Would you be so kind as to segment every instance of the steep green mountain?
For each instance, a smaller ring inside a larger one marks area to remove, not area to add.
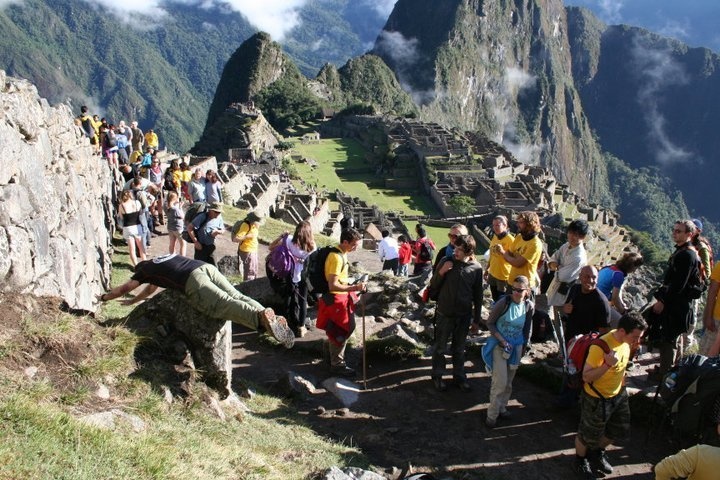
[[[565,25],[565,10],[561,0],[527,0],[492,2],[473,0],[399,0],[372,50],[388,63],[404,86],[422,106],[421,118],[470,131],[477,130],[503,144],[522,161],[541,164],[551,169],[558,177],[584,196],[603,201],[608,201],[608,182],[602,155],[594,139],[572,76],[570,52]]]
[[[720,174],[720,165],[715,159],[720,143],[717,133],[720,107],[720,57],[709,49],[691,48],[677,41],[662,37],[642,29],[625,26],[607,26],[594,19],[586,9],[568,8],[568,33],[572,50],[574,76],[585,112],[603,149],[637,168],[653,168],[672,179],[672,185],[681,190],[691,212],[711,219],[716,222],[720,221],[720,212],[712,206],[709,196],[716,186],[715,180]]]
[[[54,103],[71,100],[75,109],[86,103],[93,111],[114,121],[137,119],[143,129],[154,127],[161,137],[161,143],[179,151],[187,150],[200,135],[225,64],[238,47],[256,31],[243,16],[221,2],[169,0],[159,3],[167,13],[163,17],[151,18],[132,12],[120,17],[101,5],[85,0],[24,0],[13,4],[0,3],[0,68],[14,76],[26,78],[37,86],[40,94]],[[327,61],[341,66],[350,57],[361,54],[384,21],[368,2],[352,2],[348,0],[310,0],[299,12],[302,22],[287,34],[284,47],[299,62],[305,75],[314,76]]]
[[[265,117],[274,128],[281,131],[295,125],[318,117],[323,107],[340,110],[357,105],[371,106],[375,113],[392,113],[398,115],[415,114],[417,110],[408,94],[402,90],[392,72],[380,58],[373,55],[366,55],[351,60],[339,70],[327,63],[314,81],[308,80],[282,50],[281,46],[272,40],[268,34],[261,32],[246,40],[233,54],[225,67],[208,115],[203,134],[192,150],[195,154],[224,156],[228,148],[243,147],[254,123],[228,110],[231,104],[251,102],[262,111]]]

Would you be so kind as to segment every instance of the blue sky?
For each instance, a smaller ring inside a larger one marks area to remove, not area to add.
[[[691,46],[701,46],[709,48],[715,51],[720,51],[720,0],[565,0],[565,5],[576,5],[588,7],[592,10],[605,22],[609,24],[625,24],[639,26],[663,35],[676,38]]]

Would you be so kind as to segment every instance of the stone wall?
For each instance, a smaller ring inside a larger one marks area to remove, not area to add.
[[[5,71],[0,71],[0,104],[3,118],[0,124],[0,145],[3,167],[0,171],[0,290],[5,291],[63,298],[70,308],[91,311],[95,310],[94,296],[109,287],[111,262],[112,194],[112,175],[105,161],[93,155],[89,141],[74,124],[74,116],[67,104],[52,107],[38,95],[36,87],[28,82],[6,76]]]

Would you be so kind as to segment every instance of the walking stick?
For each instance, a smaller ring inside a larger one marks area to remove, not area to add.
[[[367,388],[367,368],[366,335],[365,314],[365,310],[364,291],[360,293],[360,301],[362,321],[362,346],[363,350],[362,353],[363,385],[363,389],[366,390]],[[363,283],[367,282],[369,275],[364,273],[358,280],[358,282]]]

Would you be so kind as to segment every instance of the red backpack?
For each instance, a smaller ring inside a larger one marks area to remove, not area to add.
[[[566,367],[568,375],[568,383],[571,388],[579,389],[583,386],[582,374],[588,355],[590,346],[595,345],[599,346],[605,354],[610,353],[610,348],[608,344],[600,338],[601,334],[597,332],[592,332],[582,335],[577,335],[569,340],[567,346],[567,362]],[[588,383],[590,387],[600,398],[604,398],[594,387],[592,383]]]

